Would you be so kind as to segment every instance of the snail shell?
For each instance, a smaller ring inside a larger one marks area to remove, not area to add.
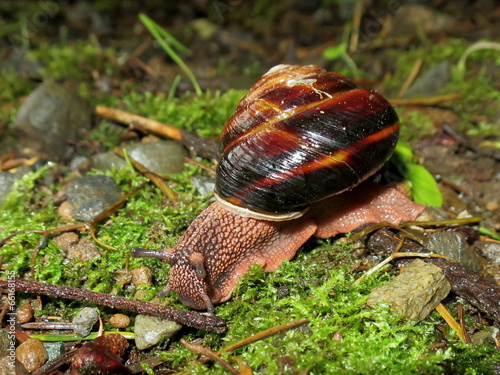
[[[393,153],[399,134],[399,124],[397,114],[387,100],[375,92],[358,88],[352,81],[337,73],[328,72],[317,66],[279,65],[273,68],[254,84],[250,91],[237,106],[235,113],[227,122],[222,132],[222,155],[218,166],[215,193],[219,203],[241,215],[270,220],[287,220],[300,216],[310,204],[352,188],[376,172]]]

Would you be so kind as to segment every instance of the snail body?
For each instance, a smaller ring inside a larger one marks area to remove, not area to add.
[[[399,134],[398,118],[392,106],[380,95],[374,92],[357,88],[348,78],[336,73],[330,73],[316,66],[277,65],[259,79],[238,105],[234,114],[225,125],[221,136],[222,154],[217,169],[215,195],[217,200],[198,216],[183,235],[174,249],[156,250],[133,248],[132,255],[142,257],[157,257],[171,264],[169,282],[161,294],[173,290],[177,292],[182,303],[193,308],[213,311],[213,304],[223,302],[229,298],[239,279],[254,264],[260,264],[268,271],[276,270],[285,259],[291,259],[303,243],[312,236],[325,238],[350,231],[367,222],[387,221],[396,224],[404,220],[413,220],[424,208],[412,202],[397,188],[364,183],[353,191],[349,191],[375,173],[393,153]],[[397,210],[386,203],[400,202]]]

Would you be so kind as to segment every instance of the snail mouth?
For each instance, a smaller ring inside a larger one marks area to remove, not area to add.
[[[179,299],[184,305],[197,310],[207,310],[207,312],[212,313],[215,311],[213,304],[208,296],[205,292],[196,294],[196,296],[188,296],[179,294]]]
[[[187,270],[186,268],[174,266],[170,271],[169,281],[166,289],[176,292],[181,303],[188,307],[198,310],[206,310],[212,314],[215,310],[212,301],[208,295],[206,282],[198,277],[196,270],[191,269]]]

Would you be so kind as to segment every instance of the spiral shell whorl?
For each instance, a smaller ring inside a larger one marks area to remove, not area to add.
[[[254,84],[247,96],[240,102],[234,114],[225,125],[222,136],[222,157],[217,169],[216,195],[233,205],[259,212],[279,214],[302,210],[312,203],[352,188],[377,171],[391,155],[396,145],[399,133],[399,125],[397,115],[389,103],[377,93],[357,88],[350,80],[340,74],[327,72],[318,66],[300,66],[280,65],[273,68]]]

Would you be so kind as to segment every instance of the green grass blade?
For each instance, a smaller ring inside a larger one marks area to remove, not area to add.
[[[169,43],[178,49],[185,51],[188,51],[183,45],[170,35],[167,31],[163,29],[156,23],[144,14],[139,14],[139,18],[141,21],[170,57],[184,72],[189,79],[193,86],[197,95],[202,95],[202,91],[194,75],[187,65],[184,62],[169,44]]]

